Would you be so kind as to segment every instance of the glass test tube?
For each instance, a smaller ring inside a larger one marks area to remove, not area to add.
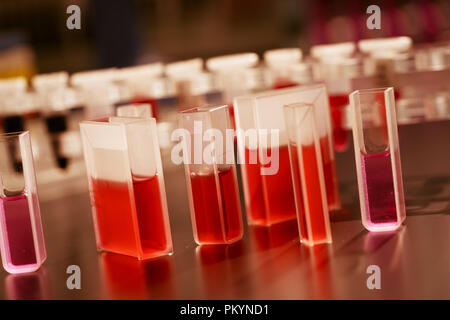
[[[257,95],[235,99],[236,116],[237,132],[238,147],[242,173],[247,215],[247,221],[251,224],[263,225],[267,226],[284,221],[296,218],[296,212],[293,187],[285,181],[292,181],[290,166],[288,143],[288,137],[285,124],[283,106],[289,104],[302,102],[315,104],[321,120],[320,143],[323,168],[329,209],[335,210],[341,207],[337,181],[335,159],[332,141],[330,113],[325,85],[313,85],[269,91]],[[264,135],[264,131],[268,133],[271,129],[278,130],[279,134],[279,140]],[[277,172],[270,174],[262,174],[273,165],[277,168]],[[257,130],[257,141],[251,139],[250,130]]]
[[[233,143],[233,138],[228,107],[224,106],[213,108],[194,108],[179,113],[179,126],[185,130],[183,135],[185,168],[194,238],[199,245],[206,244],[227,244],[235,242],[241,239],[243,235],[243,226],[239,194],[236,173]]]
[[[301,242],[311,246],[316,244],[332,242],[331,236],[330,223],[325,180],[321,152],[320,131],[325,130],[323,121],[318,117],[320,113],[314,104],[302,103],[286,105],[284,109],[287,128],[289,135],[289,150],[294,189],[298,223]]]
[[[397,125],[393,88],[381,88],[355,91],[350,95],[350,99],[352,111],[353,133],[361,212],[363,225],[370,231],[388,231],[398,229],[406,217],[404,198]]]
[[[83,121],[80,125],[91,196],[91,201],[97,245],[97,249],[136,257],[142,260],[172,253],[172,242],[168,215],[168,211],[159,146],[156,131],[156,122],[154,118],[144,119],[112,117],[107,121]]]
[[[46,251],[41,219],[32,152],[29,131],[0,135],[0,154],[3,159],[0,163],[1,170],[0,175],[0,245],[3,267],[10,273],[23,273],[37,271],[46,259]],[[6,156],[8,148],[12,144],[16,145],[17,157],[21,162],[19,173],[16,169],[15,164]]]

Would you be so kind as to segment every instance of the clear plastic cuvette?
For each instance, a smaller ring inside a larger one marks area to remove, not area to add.
[[[288,136],[283,109],[284,105],[296,103],[309,103],[314,105],[319,117],[321,126],[319,132],[322,161],[329,210],[340,209],[340,200],[337,181],[335,159],[332,140],[330,115],[327,92],[324,85],[312,85],[268,91],[257,95],[237,98],[234,102],[236,114],[238,148],[242,174],[247,217],[247,221],[251,224],[268,226],[277,223],[296,218],[296,212],[293,185],[285,182],[292,180],[289,157]]]
[[[198,244],[227,244],[235,242],[241,239],[243,235],[243,226],[235,163],[233,144],[234,136],[231,127],[228,106],[211,108],[194,108],[179,113],[179,125],[183,130],[182,140],[185,168],[194,238]]]
[[[83,121],[80,125],[90,190],[97,246],[99,250],[107,251],[136,257],[140,260],[147,259],[172,253],[172,242],[160,152],[156,132],[156,122],[154,118],[146,119],[113,117],[106,121]]]
[[[332,243],[326,188],[322,158],[321,138],[320,132],[323,124],[320,118],[320,113],[318,109],[314,104],[302,103],[286,105],[284,109],[286,122],[289,138],[289,149],[295,198],[297,213],[297,218],[301,242],[310,246],[323,243]]]
[[[355,91],[350,96],[352,115],[354,144],[362,222],[366,229],[370,231],[390,231],[399,228],[406,217],[402,176],[395,105],[393,88],[381,88]]]
[[[0,247],[4,269],[10,273],[23,273],[36,271],[43,263],[47,257],[40,212],[33,159],[29,131],[0,135],[0,144],[2,161],[0,163],[0,234]],[[11,145],[15,145],[18,157],[21,161],[18,167],[6,154]]]

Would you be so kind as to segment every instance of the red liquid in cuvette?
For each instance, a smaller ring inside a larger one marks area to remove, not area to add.
[[[341,95],[329,95],[329,101],[332,121],[333,129],[333,135],[335,147],[336,150],[341,152],[346,150],[348,146],[348,133],[344,126],[344,107],[349,104],[348,95],[343,94]]]
[[[7,260],[13,266],[19,266],[32,265],[37,263],[30,213],[27,196],[22,195],[11,197],[0,197],[1,207],[1,211],[4,229],[3,231],[6,242]]]
[[[323,205],[322,196],[322,192],[319,175],[319,168],[317,162],[316,150],[315,145],[301,146],[301,158],[305,176],[303,185],[302,183],[297,146],[291,143],[290,147],[295,193],[298,209],[299,226],[303,241],[309,244],[324,242],[329,240],[327,229],[328,215]],[[307,219],[306,214],[309,214],[310,229],[307,228]],[[306,211],[305,204],[308,206],[309,212]],[[306,195],[303,199],[303,190]]]
[[[322,160],[326,191],[327,195],[327,201],[329,210],[335,210],[340,209],[341,205],[338,186],[336,170],[336,165],[334,157],[332,157],[332,149],[331,151],[329,140],[327,136],[320,138],[320,144]]]
[[[397,216],[394,189],[393,176],[391,161],[391,156],[389,151],[375,154],[367,154],[361,153],[361,160],[364,188],[367,219],[370,224],[397,224]]]
[[[171,248],[166,232],[165,220],[161,199],[158,176],[144,179],[133,179],[134,200],[130,192],[127,183],[96,179],[92,180],[93,201],[95,209],[99,241],[102,249],[113,252],[135,256],[144,259],[167,253]]]
[[[131,98],[131,102],[133,104],[149,104],[151,105],[152,115],[155,119],[158,119],[159,117],[159,112],[158,107],[157,100],[149,97],[142,97],[139,96]]]
[[[242,173],[246,175],[247,186],[248,188],[247,211],[248,219],[251,224],[268,225],[297,218],[296,217],[294,193],[292,183],[292,179],[290,167],[288,146],[281,146],[278,150],[278,172],[273,175],[261,175],[261,168],[269,168],[271,163],[265,164],[261,164],[260,157],[257,149],[251,150],[245,148],[245,171]],[[249,163],[251,159],[256,159],[256,163]],[[276,161],[277,159],[272,159],[272,161]]]
[[[219,186],[216,185],[216,178],[214,174],[202,175],[191,173],[190,180],[192,191],[192,200],[194,208],[194,220],[196,236],[196,240],[201,244],[217,244],[230,243],[241,239],[243,234],[243,229],[239,198],[234,173],[234,169],[230,168],[218,171],[218,182]],[[219,190],[220,195],[218,195],[218,186]]]

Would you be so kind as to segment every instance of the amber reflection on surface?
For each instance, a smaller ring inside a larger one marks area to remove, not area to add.
[[[171,257],[161,257],[144,261],[140,261],[133,257],[105,252],[100,254],[100,264],[102,271],[104,284],[108,299],[151,299],[155,297],[162,299],[170,299],[174,293],[172,278],[174,272]]]

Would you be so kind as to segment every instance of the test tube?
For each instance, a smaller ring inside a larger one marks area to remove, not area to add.
[[[399,228],[406,217],[399,147],[394,95],[393,88],[380,88],[354,91],[350,96],[353,126],[353,135],[358,182],[362,223],[368,231],[390,231]]]
[[[341,207],[337,181],[335,159],[332,141],[330,113],[325,85],[311,85],[270,91],[247,97],[242,97],[235,99],[238,148],[242,174],[247,215],[247,221],[251,224],[269,226],[276,223],[296,218],[296,212],[293,186],[285,182],[292,180],[290,165],[288,145],[288,135],[284,118],[283,105],[298,103],[314,103],[322,125],[319,134],[323,169],[329,210],[337,210]],[[272,130],[278,131],[279,137],[266,135]],[[256,139],[251,139],[252,130],[258,133]]]
[[[286,124],[289,136],[289,149],[297,215],[297,219],[301,241],[304,244],[312,246],[318,244],[332,242],[325,180],[321,153],[320,132],[325,130],[323,121],[319,118],[320,114],[320,108],[315,103],[321,103],[316,100],[314,103],[301,103],[286,105],[284,109]]]
[[[37,271],[46,259],[46,250],[42,227],[34,166],[29,131],[0,135],[0,154],[3,159],[0,163],[1,170],[0,175],[0,245],[3,267],[8,273],[23,273]],[[17,146],[18,159],[20,159],[22,170],[18,173],[14,166],[16,165],[5,156],[11,143]]]
[[[97,246],[98,250],[107,251],[132,256],[142,260],[172,253],[172,243],[168,215],[168,211],[160,153],[156,132],[156,122],[154,118],[146,119],[113,117],[106,121],[83,121],[80,125],[90,190]]]
[[[302,57],[302,53],[301,49],[297,48],[284,48],[280,49],[269,50],[264,52],[264,61],[267,68],[268,69],[266,75],[268,79],[269,85],[271,88],[276,89],[284,88],[294,86],[299,84],[293,79],[292,70],[292,65],[300,63]]]
[[[243,235],[243,227],[233,148],[234,135],[231,129],[228,106],[209,108],[194,108],[179,113],[179,127],[184,129],[182,138],[185,169],[194,237],[197,244],[227,244],[235,242],[241,239]]]

